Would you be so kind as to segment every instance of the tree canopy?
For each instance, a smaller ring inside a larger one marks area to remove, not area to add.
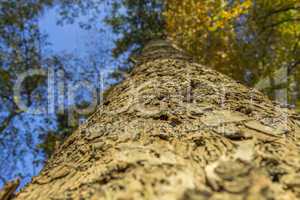
[[[285,67],[289,75],[296,75],[297,67],[299,64],[299,41],[300,25],[299,21],[300,11],[299,1],[294,0],[280,1],[253,0],[237,1],[229,1],[225,0],[209,1],[186,0],[180,1],[168,0],[165,13],[166,21],[166,28],[170,37],[202,62],[223,72],[242,82],[253,86],[263,77],[270,77],[274,76],[274,72],[280,68]]]

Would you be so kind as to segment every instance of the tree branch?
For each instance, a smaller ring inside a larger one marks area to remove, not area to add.
[[[300,65],[300,60],[298,61],[297,61],[291,64],[288,68],[288,75],[289,77],[291,73],[295,70],[298,65]]]
[[[295,22],[300,21],[300,18],[289,18],[291,19],[287,19],[279,21],[275,23],[270,24],[263,27],[263,30],[260,31],[259,35],[266,31],[267,29],[277,27],[275,26],[279,26],[285,23],[290,22]]]
[[[283,12],[287,12],[291,10],[299,10],[300,8],[300,7],[292,6],[291,7],[287,7],[276,10],[275,10],[271,12],[266,15],[259,17],[259,19],[265,19],[279,13]]]
[[[0,133],[2,133],[8,126],[12,120],[18,113],[13,112],[11,113],[10,114],[10,115],[4,119],[1,123],[0,129]]]

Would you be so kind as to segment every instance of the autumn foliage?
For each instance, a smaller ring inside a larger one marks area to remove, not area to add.
[[[276,70],[285,67],[289,76],[295,80],[299,79],[297,67],[300,63],[300,0],[288,0],[284,1],[280,0],[238,0],[234,1],[224,0],[184,0],[180,1],[176,0],[167,0],[165,15],[166,19],[166,27],[168,35],[182,47],[196,57],[200,61],[227,74],[240,81],[250,85],[254,85],[261,79],[267,77],[274,77]]]

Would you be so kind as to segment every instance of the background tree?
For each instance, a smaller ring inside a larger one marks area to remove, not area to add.
[[[26,112],[18,107],[18,102],[24,102],[28,108],[42,107],[47,108],[49,103],[47,97],[47,75],[38,75],[27,77],[22,84],[21,95],[16,98],[13,93],[13,88],[18,78],[25,72],[38,69],[51,70],[55,73],[60,70],[64,72],[64,77],[53,80],[56,85],[60,80],[65,86],[72,83],[75,84],[83,79],[94,81],[95,85],[99,82],[94,78],[100,73],[94,73],[106,64],[101,63],[105,58],[108,63],[108,57],[95,49],[93,53],[98,55],[99,59],[91,58],[80,59],[75,56],[63,55],[54,55],[46,53],[50,45],[47,41],[47,36],[41,32],[39,25],[40,18],[44,13],[46,9],[50,9],[57,5],[62,12],[67,2],[63,1],[41,0],[3,0],[0,4],[0,106],[0,169],[1,179],[0,186],[7,180],[19,176],[24,179],[23,183],[29,180],[35,174],[39,171],[45,160],[53,150],[53,145],[49,138],[53,135],[62,142],[76,125],[72,126],[64,121],[68,118],[67,113],[47,113],[36,115]],[[59,102],[64,104],[66,110],[75,105],[65,102]],[[61,98],[66,98],[65,94],[60,95],[56,93],[54,99]],[[86,5],[76,1],[82,9],[87,9]],[[62,19],[66,16],[61,12]],[[83,98],[77,100],[81,102]],[[76,116],[76,120],[81,118]],[[44,144],[39,144],[44,140]]]
[[[42,69],[42,46],[45,46],[45,37],[40,31],[37,23],[39,17],[46,7],[51,6],[51,1],[43,0],[21,1],[23,0],[3,0],[0,4],[0,88],[0,130],[1,160],[0,168],[2,180],[14,177],[19,172],[18,168],[24,168],[24,171],[29,170],[30,167],[26,168],[25,154],[25,149],[31,149],[32,156],[36,156],[37,160],[39,159],[32,147],[33,140],[32,132],[34,129],[31,125],[32,116],[25,116],[22,110],[19,110],[16,100],[13,95],[13,87],[18,76],[24,72],[31,69]],[[34,91],[39,89],[44,83],[45,77],[38,76],[34,76],[24,82],[21,93],[21,97],[29,107],[35,104],[35,100],[39,96],[33,95]],[[20,124],[24,124],[22,129]]]
[[[169,35],[172,38],[181,46],[188,50],[195,57],[199,59],[199,61],[228,74],[236,75],[239,80],[241,80],[244,74],[240,71],[245,69],[239,65],[235,65],[235,62],[240,62],[236,54],[238,45],[236,27],[237,23],[241,24],[241,17],[248,13],[252,1],[248,0],[240,2],[241,1],[225,1],[221,0],[213,1],[207,1],[185,0],[180,2],[173,0],[167,0],[167,9],[165,13],[167,25],[166,27]]]
[[[152,39],[159,38],[163,38],[165,25],[163,14],[164,6],[164,0],[117,0],[112,3],[112,10],[110,14],[106,17],[105,22],[113,29],[113,33],[117,35],[117,39],[115,41],[115,46],[112,52],[115,58],[120,58],[125,57],[124,63],[118,66],[116,71],[112,74],[112,78],[118,79],[122,79],[122,72],[127,72],[131,70],[132,65],[134,61],[134,56],[139,54],[144,45]],[[130,58],[129,60],[125,58]]]
[[[164,30],[164,20],[162,14],[163,9],[164,5],[163,1],[159,0],[123,0],[119,1],[115,1],[112,5],[112,11],[111,16],[106,16],[106,21],[112,28],[114,33],[120,37],[115,41],[116,45],[113,51],[115,57],[119,57],[123,54],[128,53],[129,49],[132,53],[136,53],[140,52],[142,47],[150,40],[156,38],[161,38],[163,34]]]
[[[274,79],[276,70],[285,67],[289,75],[298,76],[296,72],[296,67],[299,63],[299,2],[294,0],[282,1],[266,1],[262,0],[254,1],[250,0],[242,1],[229,1],[225,0],[211,1],[206,1],[184,0],[180,2],[171,0],[168,0],[165,14],[168,33],[178,44],[186,49],[201,62],[229,75],[242,82],[253,86],[261,79],[267,77]],[[280,86],[274,84],[274,80],[271,80],[271,85],[269,89],[270,95],[274,97],[274,89],[278,89],[278,87],[288,87],[287,82]]]
[[[44,36],[41,34],[37,25],[37,19],[43,11],[44,7],[50,5],[50,1],[40,0],[42,1],[7,1],[1,1],[0,14],[0,39],[1,43],[0,54],[0,81],[1,89],[0,93],[2,104],[6,105],[8,115],[2,120],[0,131],[1,132],[7,127],[13,117],[19,113],[14,102],[12,92],[12,87],[17,76],[19,74],[29,69],[37,69],[41,68],[41,46],[44,45]],[[29,96],[41,80],[40,78],[35,78],[25,84],[24,95]]]

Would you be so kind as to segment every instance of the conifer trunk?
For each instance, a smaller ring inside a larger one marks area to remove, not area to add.
[[[245,87],[226,76],[204,66],[198,64],[167,41],[155,41],[146,46],[129,77],[110,91],[103,105],[99,107],[98,111],[66,141],[48,162],[40,174],[16,196],[16,200],[63,199],[155,199],[164,200],[208,199],[249,200],[272,199],[300,199],[300,119],[292,111],[279,107],[259,92]]]

